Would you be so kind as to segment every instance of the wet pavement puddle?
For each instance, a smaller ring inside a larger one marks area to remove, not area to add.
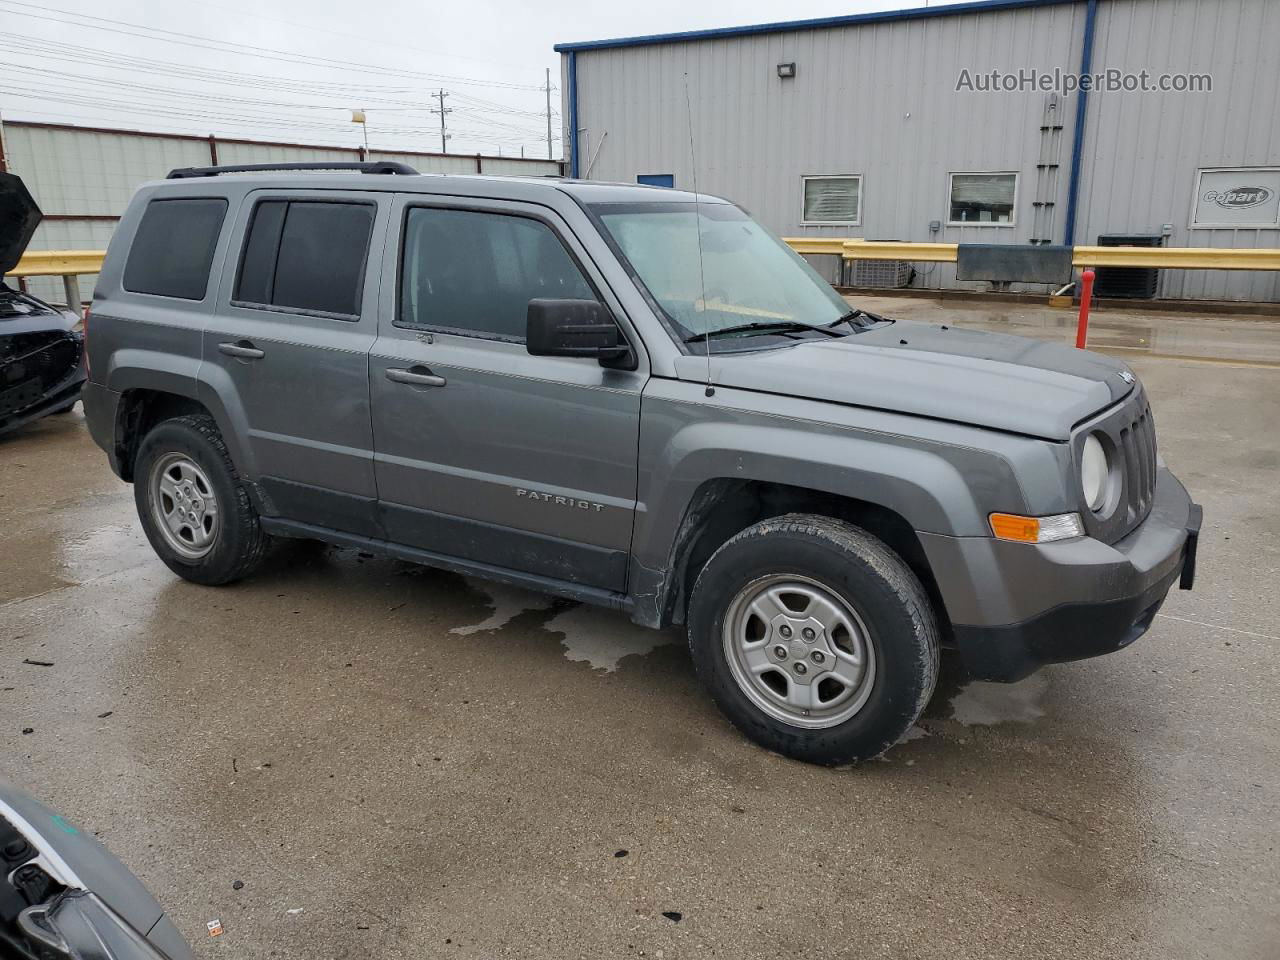
[[[520,614],[536,610],[545,610],[551,608],[555,602],[553,597],[499,584],[466,578],[467,585],[476,592],[486,596],[492,609],[489,615],[483,620],[474,624],[455,626],[449,630],[450,634],[465,636],[501,629]]]
[[[963,686],[951,700],[952,719],[965,726],[991,726],[1004,723],[1031,723],[1046,715],[1042,703],[1049,686],[1048,678],[1041,672],[1014,684],[991,683],[982,681],[974,681]]]
[[[491,612],[481,622],[451,628],[450,633],[464,636],[500,630],[520,615],[528,612],[558,610],[542,624],[542,631],[560,634],[564,655],[569,661],[586,662],[594,669],[613,673],[625,657],[646,655],[663,646],[683,642],[682,632],[678,630],[656,631],[633,623],[619,612],[561,600],[521,589],[468,578],[466,582],[471,589],[487,597]]]

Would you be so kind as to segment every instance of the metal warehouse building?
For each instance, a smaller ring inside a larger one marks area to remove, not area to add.
[[[1274,0],[988,0],[951,6],[560,45],[570,173],[578,177],[693,187],[695,155],[699,190],[729,197],[781,235],[950,243],[1093,244],[1103,235],[1138,235],[1170,247],[1278,247],[1280,238],[1280,3]],[[1160,297],[1280,301],[1280,274],[1191,270],[1162,272],[1157,289]],[[917,264],[917,272],[854,261],[848,269],[877,269],[880,282],[935,288],[980,286],[957,280],[954,263]],[[1065,77],[1103,76],[1091,91],[1044,86],[1056,71]],[[846,283],[878,278],[845,275]]]

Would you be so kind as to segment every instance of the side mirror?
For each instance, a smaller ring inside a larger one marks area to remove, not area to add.
[[[608,309],[598,301],[571,299],[531,299],[527,311],[526,347],[529,354],[536,356],[586,357],[615,362],[631,356],[631,348]]]

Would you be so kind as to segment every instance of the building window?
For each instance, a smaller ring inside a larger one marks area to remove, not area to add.
[[[839,175],[835,176],[803,176],[802,225],[813,225],[834,224],[855,226],[860,225],[861,175]]]
[[[993,173],[954,173],[950,175],[949,209],[948,224],[954,226],[1010,226],[1014,225],[1017,190],[1017,174],[1012,172]]]

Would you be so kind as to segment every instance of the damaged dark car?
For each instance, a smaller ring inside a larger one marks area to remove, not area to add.
[[[49,414],[69,412],[78,400],[85,377],[80,319],[74,312],[61,310],[10,286],[4,276],[17,265],[43,215],[19,176],[0,172],[0,436]]]
[[[190,948],[170,919],[137,878],[98,841],[0,777],[0,957],[10,960],[193,960]]]

